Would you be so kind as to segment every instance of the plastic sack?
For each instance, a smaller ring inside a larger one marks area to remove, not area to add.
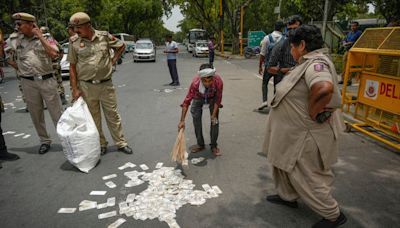
[[[81,96],[73,104],[72,106],[66,109],[60,118],[57,125],[57,133],[61,141],[64,153],[66,156],[68,161],[73,165],[83,172],[87,173],[94,167],[95,167],[100,158],[100,147],[99,134],[94,121],[86,103]]]
[[[186,143],[185,141],[184,128],[180,129],[173,148],[171,153],[172,155],[172,160],[175,161],[180,164],[184,165],[188,165],[188,159],[187,161],[188,155],[186,151]]]

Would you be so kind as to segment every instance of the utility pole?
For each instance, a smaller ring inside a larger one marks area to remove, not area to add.
[[[282,0],[279,0],[279,3],[278,8],[279,6],[278,20],[282,19],[281,18],[281,8]]]
[[[44,11],[45,21],[46,27],[48,27],[47,15],[47,11],[46,7],[45,2],[46,1],[42,0],[43,7]]]
[[[240,56],[243,56],[243,30],[244,24],[243,26],[244,16],[244,6],[241,6],[240,13],[240,32],[239,36],[240,42]]]
[[[325,0],[324,11],[323,21],[322,28],[322,36],[325,41],[325,36],[327,23],[328,11],[329,4],[329,0]]]
[[[220,50],[221,54],[224,54],[224,17],[223,6],[224,0],[220,0],[220,8],[219,12],[220,20]]]

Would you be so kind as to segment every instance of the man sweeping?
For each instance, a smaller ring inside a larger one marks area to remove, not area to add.
[[[211,150],[214,156],[220,156],[221,152],[217,146],[217,142],[219,130],[219,123],[218,118],[219,114],[219,110],[222,106],[221,101],[222,101],[223,83],[221,77],[217,74],[215,69],[209,64],[202,64],[197,74],[192,81],[188,92],[182,104],[181,103],[182,111],[180,121],[178,125],[179,130],[185,127],[185,119],[188,109],[191,103],[191,112],[197,141],[197,145],[191,146],[191,152],[194,153],[199,152],[205,149],[205,145],[202,130],[202,118],[203,106],[209,106],[211,121],[210,131],[211,145]]]

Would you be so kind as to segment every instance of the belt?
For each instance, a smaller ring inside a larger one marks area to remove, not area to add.
[[[84,80],[82,81],[87,82],[93,84],[98,84],[106,82],[111,80],[111,78],[103,80]]]
[[[35,76],[21,76],[21,78],[22,78],[34,81],[35,80],[45,80],[53,77],[53,75],[51,72],[50,74]]]

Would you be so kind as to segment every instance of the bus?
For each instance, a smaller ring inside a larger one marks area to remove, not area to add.
[[[191,53],[193,52],[195,45],[196,42],[200,40],[207,40],[207,35],[206,30],[200,29],[191,29],[190,31],[189,29],[188,38],[187,51]]]
[[[135,48],[135,39],[133,35],[131,35],[124,33],[116,33],[118,34],[114,34],[114,36],[122,41],[126,44],[126,47],[125,52],[133,52]]]

